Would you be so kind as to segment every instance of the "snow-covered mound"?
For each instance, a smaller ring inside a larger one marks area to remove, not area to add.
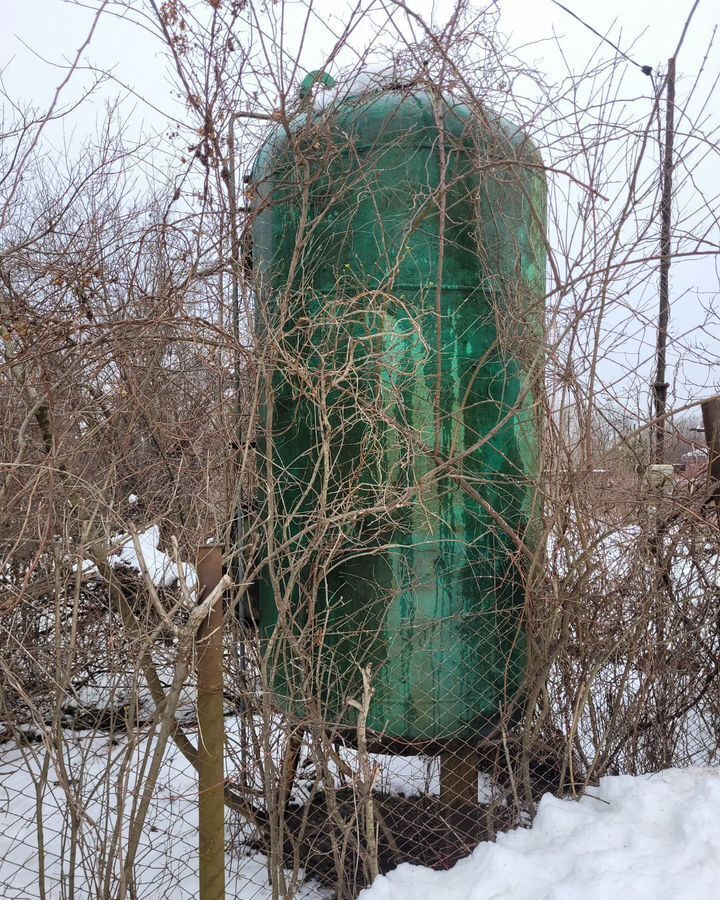
[[[136,536],[137,545],[130,534],[118,534],[113,536],[112,543],[117,549],[108,557],[108,561],[113,568],[128,567],[141,574],[144,569],[154,585],[168,587],[175,585],[180,581],[180,568],[175,560],[159,549],[160,539],[160,529],[156,526],[151,526]],[[194,566],[186,562],[182,566],[182,577],[185,585],[192,596],[196,588],[197,578]],[[101,578],[96,566],[91,560],[85,560],[81,563],[83,575],[90,578]]]
[[[448,872],[435,872],[420,866],[402,865],[361,893],[359,900],[561,900],[715,900],[720,886],[720,769],[674,769],[650,776],[634,777],[628,776],[606,777],[579,802],[544,795],[532,828],[497,835],[497,843],[484,843]]]
[[[145,567],[153,583],[158,586],[169,586],[179,581],[179,572],[177,564],[165,553],[159,549],[160,537],[160,529],[156,526],[152,526],[137,536],[138,552],[132,538],[128,535],[117,535],[114,540],[122,545],[120,549],[108,559],[114,567],[126,565],[140,572]],[[194,570],[190,572],[184,571],[185,579],[192,581],[194,577]]]

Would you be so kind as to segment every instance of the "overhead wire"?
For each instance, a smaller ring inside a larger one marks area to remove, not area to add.
[[[551,0],[552,3],[570,15],[603,41],[612,47],[625,59],[633,65],[640,69],[643,74],[652,77],[653,70],[651,66],[645,65],[639,63],[631,57],[616,44],[606,36],[601,33],[572,10],[557,0]]]

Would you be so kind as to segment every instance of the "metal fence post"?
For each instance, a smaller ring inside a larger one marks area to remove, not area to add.
[[[199,816],[199,900],[225,900],[224,769],[223,664],[223,607],[221,595],[215,601],[207,617],[200,626],[197,636],[197,702],[199,733],[198,746]],[[197,555],[198,599],[201,603],[221,581],[223,553],[220,544],[205,544],[200,547]]]

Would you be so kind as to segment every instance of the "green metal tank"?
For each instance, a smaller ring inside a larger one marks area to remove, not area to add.
[[[351,729],[357,722],[363,670],[370,666],[373,693],[367,724],[375,742],[408,752],[484,736],[496,723],[505,703],[521,689],[526,662],[523,616],[527,551],[536,545],[538,421],[535,382],[542,383],[541,342],[544,315],[546,187],[541,158],[528,139],[507,121],[412,85],[397,86],[340,100],[316,114],[309,107],[290,129],[276,127],[261,149],[252,171],[252,253],[257,295],[257,339],[266,381],[258,441],[258,469],[269,559],[259,583],[261,629],[276,700],[287,709]]]

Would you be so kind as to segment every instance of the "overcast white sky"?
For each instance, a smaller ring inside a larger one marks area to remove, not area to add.
[[[73,6],[61,0],[0,0],[3,28],[0,37],[0,61],[5,89],[13,100],[45,107],[64,75],[63,67],[86,39],[98,0]],[[90,131],[104,116],[103,101],[123,94],[125,115],[132,111],[130,131],[161,130],[167,125],[163,113],[178,113],[171,91],[171,73],[156,39],[114,17],[103,17],[82,60],[113,73],[117,81],[50,136],[56,146],[76,128],[80,132]],[[499,0],[500,26],[514,47],[522,46],[522,57],[547,74],[549,81],[561,80],[569,70],[580,72],[599,47],[598,39],[549,0]],[[629,52],[639,63],[663,67],[675,47],[693,0],[604,0],[603,4],[584,0],[564,0],[567,5]],[[673,326],[677,334],[691,331],[703,317],[703,306],[718,294],[718,267],[715,259],[704,259],[673,268]],[[720,380],[714,361],[710,367],[688,352],[688,343],[714,344],[720,340],[720,332],[713,326],[710,332],[691,336],[670,353],[676,403],[680,404],[699,392],[709,393]],[[713,29],[720,23],[719,0],[701,0],[678,61],[679,95],[690,86],[702,64]],[[322,64],[334,22],[347,20],[347,0],[316,0],[313,39],[305,44],[300,67],[306,71]],[[407,0],[410,8],[442,20],[450,9],[443,0]],[[699,187],[709,193],[718,193],[717,161],[698,170]],[[648,95],[650,83],[639,70],[630,70],[625,83],[629,94]],[[720,73],[720,38],[705,68],[703,79],[708,84]],[[299,14],[300,4],[288,3],[288,38],[300,30],[292,12]],[[66,97],[79,97],[91,75],[81,72]],[[720,123],[720,90],[707,113]],[[559,52],[553,36],[559,36],[563,54]]]
[[[73,56],[86,37],[98,0],[75,6],[61,0],[0,0],[3,28],[0,37],[0,61],[6,86],[13,95],[40,103],[48,99],[64,73],[58,68]],[[581,69],[596,50],[599,40],[549,0],[499,0],[501,27],[515,46],[528,45],[523,54],[553,79],[563,75],[567,65]],[[623,47],[632,46],[632,56],[643,64],[662,65],[673,50],[693,0],[604,0],[603,4],[581,0],[567,0],[565,4]],[[135,89],[140,97],[162,108],[169,108],[169,79],[156,42],[134,27],[110,16],[102,18],[83,59],[114,73],[120,81]],[[695,74],[702,60],[710,34],[720,20],[720,4],[715,0],[701,0],[683,49],[679,67],[680,73]],[[322,36],[322,23],[346,19],[347,0],[315,0],[314,40],[304,49],[306,68],[312,68],[321,57],[323,45],[327,47],[327,35]],[[451,5],[444,0],[408,0],[408,7],[442,21]],[[553,42],[544,43],[555,34],[562,38],[566,59],[563,63]],[[286,0],[288,8],[300,10],[302,4]],[[148,107],[146,113],[152,121],[154,114]]]

